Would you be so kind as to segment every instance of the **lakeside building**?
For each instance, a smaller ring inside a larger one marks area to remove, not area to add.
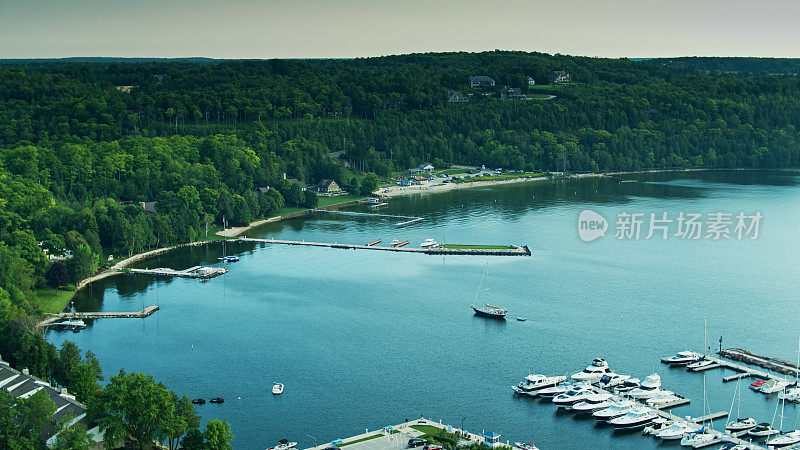
[[[560,71],[555,71],[551,72],[549,78],[551,83],[562,84],[567,84],[571,82],[571,78],[570,74],[566,73],[566,72],[562,70]]]
[[[330,179],[323,179],[318,183],[311,188],[317,192],[324,193],[333,194],[342,192],[341,188],[334,180]]]
[[[491,87],[495,86],[495,80],[490,77],[480,75],[482,76],[470,76],[469,80],[471,88]]]

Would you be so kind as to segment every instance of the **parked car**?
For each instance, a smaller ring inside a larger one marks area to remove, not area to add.
[[[440,445],[432,444],[428,444],[424,446],[423,450],[442,450],[442,446]]]
[[[412,448],[421,446],[429,444],[428,443],[428,441],[424,439],[418,438],[410,438],[408,442],[408,447],[412,447]]]

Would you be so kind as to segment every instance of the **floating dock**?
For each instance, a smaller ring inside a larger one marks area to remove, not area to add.
[[[112,318],[143,318],[148,317],[160,309],[159,306],[152,305],[146,307],[139,311],[135,312],[82,312],[60,313],[55,317],[58,319],[89,319]]]
[[[130,269],[119,269],[122,271],[134,273],[156,275],[181,277],[199,279],[209,279],[219,276],[228,272],[227,268],[215,267],[194,266],[183,270],[176,270],[168,268],[144,269],[138,269],[134,268]]]
[[[346,211],[335,210],[315,209],[314,213],[326,213],[353,216],[361,216],[381,218],[403,219],[402,221],[394,224],[395,226],[400,227],[416,223],[424,219],[421,217],[417,217],[397,215],[370,213]]]
[[[349,244],[285,240],[252,238],[242,237],[238,239],[241,242],[250,242],[274,244],[308,246],[322,247],[344,249],[354,249],[377,250],[396,252],[404,252],[419,253],[431,255],[472,255],[495,256],[531,256],[531,252],[527,246],[509,246],[509,248],[447,248],[441,247],[415,248],[400,246],[387,246]]]

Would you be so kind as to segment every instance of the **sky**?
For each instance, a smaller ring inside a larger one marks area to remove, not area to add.
[[[0,58],[39,58],[85,56],[148,57],[277,58],[347,58],[436,51],[478,51],[498,49],[609,57],[707,56],[753,56],[800,57],[800,2],[794,0],[499,0],[492,1],[388,0],[214,0],[0,0]]]

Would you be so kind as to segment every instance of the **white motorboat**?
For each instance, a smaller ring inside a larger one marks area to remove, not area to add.
[[[687,364],[687,369],[693,371],[699,371],[704,369],[715,364],[713,360],[707,359],[704,356],[697,361]]]
[[[596,411],[592,414],[594,418],[603,421],[612,419],[623,416],[638,406],[638,404],[629,400],[623,400],[614,403],[607,408]]]
[[[698,430],[702,427],[694,423],[683,420],[677,420],[667,427],[662,429],[655,433],[655,436],[664,440],[672,440],[683,439],[684,434]]]
[[[515,442],[514,445],[516,447],[523,450],[538,450],[538,446],[537,448],[534,444],[534,442],[526,443]]]
[[[568,391],[553,398],[552,402],[559,407],[569,408],[576,403],[583,401],[589,396],[596,393],[594,389],[588,386],[582,386],[574,386]]]
[[[771,448],[776,448],[785,447],[793,445],[800,443],[800,430],[795,430],[789,432],[783,433],[783,432],[767,441],[766,445]]]
[[[570,382],[563,382],[558,385],[548,388],[537,391],[536,396],[543,398],[553,398],[566,392],[575,386]]]
[[[624,415],[608,421],[608,423],[616,429],[634,429],[643,428],[649,424],[658,417],[650,408],[639,407],[629,411]]]
[[[641,433],[648,435],[654,435],[658,432],[672,425],[673,421],[663,417],[658,417],[652,421],[650,425],[646,426]]]
[[[577,403],[572,406],[573,411],[579,414],[585,413],[588,414],[598,410],[604,409],[611,406],[615,400],[612,394],[605,392],[595,393],[588,396],[582,401]]]
[[[639,387],[641,383],[641,380],[637,378],[630,378],[625,380],[622,384],[614,387],[613,389],[615,393],[623,395],[627,395],[631,391]]]
[[[660,377],[656,372],[646,377],[644,381],[640,385],[640,386],[630,391],[629,395],[633,398],[638,399],[646,399],[655,396],[660,391],[661,383]]]
[[[607,362],[603,359],[597,358],[593,360],[592,364],[586,367],[583,371],[574,374],[570,377],[576,381],[585,381],[594,382],[600,380],[602,376],[611,372]]]
[[[784,399],[788,401],[796,402],[800,402],[800,388],[796,387],[783,391],[778,394],[778,398],[783,400]]]
[[[706,428],[702,428],[696,431],[688,432],[682,437],[681,442],[681,446],[687,446],[697,448],[708,444],[715,440],[717,436],[713,434],[707,432]]]
[[[433,239],[429,238],[422,242],[420,246],[423,248],[431,248],[436,247],[440,245],[438,242]]]
[[[754,427],[747,431],[747,435],[756,438],[760,438],[772,436],[779,433],[779,430],[773,429],[770,423],[763,422],[758,424]]]
[[[672,356],[664,358],[662,358],[661,362],[672,365],[685,365],[696,361],[700,359],[700,355],[694,352],[690,351],[681,351]]]
[[[279,444],[267,450],[287,450],[293,448],[297,445],[297,442],[289,442],[285,439],[280,439]]]
[[[630,375],[622,375],[611,372],[602,376],[595,384],[598,387],[602,389],[610,390],[615,387],[621,385],[630,378]]]
[[[658,393],[651,397],[646,400],[646,404],[651,407],[659,407],[667,404],[672,403],[681,399],[681,397],[677,396],[674,392],[666,390],[660,390]]]
[[[550,377],[540,374],[530,374],[521,382],[516,386],[512,386],[512,389],[519,394],[525,394],[535,396],[537,392],[543,389],[552,387],[557,385],[565,380],[566,376],[554,376]]]
[[[272,390],[272,394],[277,395],[279,395],[283,393],[284,389],[284,384],[275,382],[273,385]]]
[[[783,391],[788,387],[795,385],[797,383],[794,381],[790,381],[786,379],[768,379],[763,385],[759,387],[758,391],[766,394],[770,394],[777,393]]]
[[[730,433],[734,433],[743,431],[748,430],[757,426],[756,420],[752,418],[737,418],[737,420],[728,421],[726,425],[725,430]]]

